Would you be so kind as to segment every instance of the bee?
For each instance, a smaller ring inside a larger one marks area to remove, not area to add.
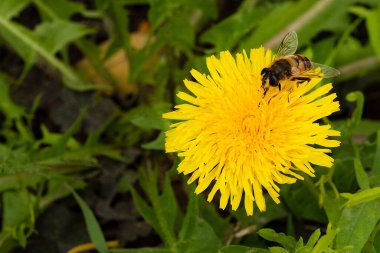
[[[270,67],[262,69],[261,73],[262,79],[262,86],[264,89],[264,97],[270,86],[274,87],[278,87],[279,91],[281,91],[281,81],[288,80],[297,81],[297,84],[307,81],[307,82],[311,80],[311,78],[330,78],[340,75],[339,71],[331,67],[312,62],[305,56],[300,54],[295,54],[298,44],[298,40],[296,32],[293,31],[286,34],[279,47],[278,52],[274,61]]]

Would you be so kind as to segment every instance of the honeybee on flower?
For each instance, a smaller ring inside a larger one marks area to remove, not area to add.
[[[270,67],[263,68],[261,72],[262,78],[262,85],[264,88],[264,96],[269,88],[268,86],[278,87],[281,92],[281,80],[288,79],[297,81],[297,83],[301,83],[305,81],[309,81],[313,78],[328,78],[337,76],[341,73],[332,67],[312,62],[309,58],[301,54],[295,54],[298,44],[298,38],[296,32],[288,32],[281,43],[277,54],[275,60]]]
[[[279,196],[279,184],[290,184],[303,177],[300,172],[314,177],[313,165],[332,167],[333,159],[328,155],[330,148],[339,146],[341,142],[329,138],[341,135],[339,131],[333,130],[330,125],[323,125],[316,121],[339,110],[339,104],[335,99],[337,94],[328,94],[332,87],[332,83],[317,87],[321,76],[302,82],[288,78],[281,79],[281,91],[274,89],[265,90],[263,70],[273,68],[276,59],[271,51],[261,47],[251,50],[249,55],[244,51],[233,57],[229,51],[220,52],[220,59],[212,55],[206,59],[209,75],[202,74],[193,69],[191,73],[196,81],[184,80],[185,87],[192,93],[180,92],[176,95],[185,102],[175,106],[175,110],[164,114],[163,118],[180,121],[171,125],[167,132],[165,146],[166,152],[176,152],[182,159],[178,167],[178,172],[190,176],[188,183],[197,182],[195,193],[199,194],[209,187],[208,201],[212,200],[217,192],[220,192],[220,208],[225,208],[229,202],[234,211],[238,208],[243,198],[247,215],[252,215],[255,203],[260,211],[266,211],[266,206],[263,194],[264,189],[276,203],[280,203]]]

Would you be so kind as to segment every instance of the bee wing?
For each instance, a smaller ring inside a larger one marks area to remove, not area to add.
[[[286,34],[279,47],[276,57],[279,57],[288,55],[292,55],[296,52],[298,44],[298,39],[297,35],[295,31],[293,31]]]
[[[326,78],[328,78],[335,77],[339,75],[340,75],[340,73],[337,69],[324,65],[312,62],[311,62],[313,70],[314,69],[320,69],[319,72],[324,75],[321,77]]]
[[[314,69],[308,71],[301,73],[303,74],[295,75],[292,77],[293,79],[304,78],[325,78],[325,77],[321,72],[321,71]]]

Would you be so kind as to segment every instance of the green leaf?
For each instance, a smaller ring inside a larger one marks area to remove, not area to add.
[[[204,220],[202,218],[196,217],[195,222],[191,225],[193,225],[193,229],[190,235],[186,239],[186,244],[180,245],[180,252],[192,253],[205,252],[217,252],[221,244],[220,240],[216,235],[212,227]]]
[[[380,121],[376,120],[374,120],[362,119],[359,124],[357,128],[355,129],[353,133],[358,135],[362,135],[367,136],[376,132],[380,129]],[[346,120],[337,120],[330,122],[333,124],[334,128],[335,129],[342,128],[342,126],[346,124]]]
[[[356,177],[358,184],[361,189],[368,189],[369,187],[369,180],[368,176],[365,171],[362,165],[360,160],[357,158],[355,158],[354,161],[354,166]]]
[[[28,187],[34,187],[41,181],[41,177],[36,176],[36,175],[32,178],[31,178],[29,173],[15,173],[6,175],[2,171],[3,175],[0,178],[0,192],[4,192],[12,190],[17,191],[21,190],[20,189],[20,182],[27,182]],[[0,159],[4,159],[1,153],[0,154]]]
[[[214,229],[210,225],[208,222],[200,218],[199,217],[199,204],[198,197],[193,192],[195,188],[194,186],[189,186],[189,200],[186,213],[183,221],[181,229],[179,233],[179,239],[178,248],[179,252],[193,253],[200,252],[216,252],[221,244],[219,239],[215,233]]]
[[[25,148],[18,148],[20,149],[13,148],[7,145],[0,145],[0,171],[3,173],[31,172],[35,172],[43,168],[43,165],[36,163],[33,159],[35,154],[31,150],[26,151]],[[18,136],[14,138],[18,138]]]
[[[325,194],[323,196],[323,206],[327,215],[329,223],[333,225],[333,226],[337,225],[338,222],[340,217],[341,211],[339,194],[338,197],[335,191],[329,190],[325,190]]]
[[[269,247],[270,252],[273,253],[289,253],[289,251],[281,247],[276,247],[277,246],[273,247]]]
[[[115,249],[109,251],[112,253],[173,253],[173,251],[169,249],[160,248],[154,247],[146,247],[146,248],[128,249]]]
[[[86,203],[74,190],[70,188],[70,191],[71,189],[73,195],[81,209],[82,213],[84,217],[88,233],[92,242],[100,253],[108,253],[109,251],[102,231],[99,224],[96,219],[93,213]]]
[[[332,51],[335,50],[335,38],[331,37],[332,38],[327,38],[321,41],[312,44],[303,51],[301,52],[305,55],[311,59],[316,62],[320,62],[325,63],[326,59],[327,59],[332,55],[333,55]]]
[[[364,46],[361,43],[358,39],[352,37],[348,37],[341,45],[337,50],[334,61],[336,66],[342,66],[355,62],[359,59],[363,59],[374,55],[374,51],[372,47],[368,44]],[[321,62],[316,59],[312,59],[318,62]],[[354,76],[355,75],[359,74],[354,72]],[[346,54],[349,50],[350,54]],[[330,55],[330,52],[328,52],[328,55]],[[319,52],[321,51],[317,51],[315,52]],[[332,46],[335,47],[335,45]]]
[[[345,24],[349,23],[346,14],[346,8],[352,1],[337,2],[335,1],[323,1],[323,4],[320,4],[321,1],[300,0],[302,1],[290,1],[282,2],[273,6],[266,16],[262,18],[254,32],[246,39],[242,41],[240,48],[252,48],[260,46],[265,42],[269,42],[278,34],[289,29],[296,29],[299,33],[299,46],[305,45],[315,34],[322,30],[338,30],[345,29]],[[282,39],[281,36],[275,43],[271,42],[269,46],[271,47],[279,45]],[[290,26],[303,17],[303,20],[297,24],[297,29]],[[281,17],[281,21],[279,23],[279,17]],[[330,11],[334,8],[334,12]],[[319,4],[318,8],[315,7]]]
[[[0,16],[6,19],[9,19],[18,14],[30,3],[30,0],[2,0],[4,1],[0,1]]]
[[[380,130],[378,130],[376,134],[376,148],[375,155],[372,166],[372,171],[374,176],[380,176]]]
[[[380,59],[380,7],[377,7],[376,9],[369,11],[366,18],[367,23],[366,21],[367,28],[369,35],[369,39],[371,43],[371,44],[375,51],[378,58]]]
[[[12,99],[11,99],[8,86],[2,78],[0,76],[0,109],[3,114],[6,115],[7,118],[12,119],[20,119],[25,113],[23,108],[13,103]]]
[[[304,244],[303,239],[304,238],[300,237],[295,246],[294,251],[299,253],[299,250],[305,247]],[[296,232],[292,231],[292,235]],[[288,222],[289,224],[289,221]],[[293,227],[293,224],[292,225]]]
[[[311,248],[315,247],[314,246],[317,242],[321,234],[320,229],[316,229],[318,230],[315,230],[311,236],[310,236],[308,241],[306,245],[304,245]]]
[[[373,201],[357,205],[344,208],[338,226],[339,231],[336,237],[336,247],[341,248],[348,245],[354,246],[351,252],[355,253],[359,253],[362,249],[369,237],[376,224],[380,218],[380,200],[373,200]]]
[[[317,243],[314,248],[311,252],[313,253],[328,252],[335,252],[330,249],[330,246],[332,246],[332,245],[336,236],[337,230],[333,228],[332,228],[331,224],[328,224],[327,230],[326,234],[321,237]]]
[[[366,202],[372,201],[378,198],[380,198],[380,187],[374,187],[376,188],[366,189],[354,194],[344,193],[340,194],[344,197],[350,199],[343,205],[348,207]]]
[[[249,247],[240,245],[230,245],[228,246],[224,246],[218,250],[218,253],[266,253],[270,252],[270,251],[266,249],[254,248]]]
[[[192,11],[191,15],[195,15],[201,11],[202,17],[199,18],[199,22],[201,26],[204,22],[210,21],[209,20],[209,18],[213,19],[217,18],[218,14],[218,8],[217,1],[213,0],[186,0],[186,4],[185,5]]]
[[[161,26],[166,19],[171,16],[180,5],[181,3],[180,1],[162,0],[149,0],[150,6],[148,14],[149,21],[152,23],[152,29],[155,30],[160,26]]]
[[[43,58],[50,64],[61,72],[64,81],[67,86],[72,89],[79,90],[90,90],[95,88],[95,87],[84,82],[74,71],[71,67],[65,64],[59,60],[53,55],[45,48],[41,44],[41,42],[37,40],[35,35],[26,29],[20,26],[13,22],[7,20],[0,16],[0,24],[2,27],[1,31],[4,38],[6,38],[9,36],[4,36],[4,32],[9,35],[10,34],[17,43],[16,45],[23,47],[29,48],[23,53],[25,58],[23,58],[28,60],[27,65],[31,63],[29,61],[35,61],[34,52],[41,56]],[[8,39],[8,41],[12,46],[12,41]],[[19,49],[18,52],[22,52]]]
[[[371,187],[376,187],[380,186],[380,175],[377,175],[369,177],[369,180]]]
[[[289,185],[281,185],[281,194],[287,206],[292,212],[296,217],[312,220],[319,222],[326,222],[326,216],[323,209],[319,206],[318,199],[317,191],[314,185],[310,182],[305,180],[306,181],[299,181],[293,184]]]
[[[210,205],[210,203],[206,200],[204,195],[198,195],[194,194],[195,188],[194,186],[194,190],[190,191],[188,195],[191,195],[197,199],[199,203],[199,216],[206,220],[213,229],[220,240],[224,240],[230,235],[229,233],[233,230],[233,225],[230,221],[233,216],[222,217],[214,205]],[[251,215],[247,217],[245,210],[241,210],[245,218],[253,223],[249,224],[244,224],[244,219],[240,219],[240,217],[237,217],[237,220],[239,220],[241,227],[245,227],[252,226],[256,227],[256,224],[261,225],[257,220],[261,220],[268,221],[266,217],[260,216],[256,219],[253,219]],[[235,216],[235,211],[234,214]]]
[[[355,156],[353,148],[352,150],[352,145],[347,145],[344,144],[337,150],[337,154],[335,158],[333,180],[339,192],[352,192],[356,191],[358,187],[355,172],[353,161],[351,157]]]
[[[188,51],[194,47],[195,35],[194,28],[190,26],[189,21],[181,15],[177,15],[171,18],[170,22],[166,23],[166,25],[162,27],[157,35],[157,43],[166,43],[185,51]]]
[[[264,229],[260,229],[257,233],[263,238],[269,241],[277,242],[278,243],[283,246],[283,247],[289,251],[295,250],[294,249],[296,245],[296,241],[294,237],[288,236],[283,233],[276,233],[273,229],[265,228]]]
[[[141,168],[139,170],[139,181],[151,203],[150,207],[147,202],[143,200],[137,192],[131,186],[131,191],[133,199],[139,211],[149,224],[155,229],[167,246],[171,248],[175,248],[176,238],[174,228],[175,221],[178,217],[178,206],[173,191],[171,187],[171,183],[168,176],[166,176],[163,191],[161,195],[159,195],[158,188],[158,169],[153,170]]]
[[[111,4],[110,1],[96,0],[95,1],[96,10],[97,9],[102,10],[102,11],[107,9],[110,5]]]
[[[162,118],[162,114],[170,110],[170,104],[166,103],[157,103],[150,107],[146,106],[140,106],[135,109],[130,111],[126,117],[128,117],[131,123],[139,127],[144,129],[148,129],[167,130],[169,126],[168,120]]]
[[[217,14],[217,6],[214,0],[195,0],[191,1],[187,0],[174,1],[168,0],[150,0],[150,8],[148,14],[149,19],[152,25],[152,33],[157,34],[156,43],[159,47],[165,47],[168,45],[175,48],[184,51],[187,55],[192,56],[193,54],[192,50],[194,47],[196,29],[202,28],[204,24],[208,22],[210,17],[215,18]]]
[[[230,215],[240,221],[241,227],[254,226],[258,230],[265,227],[267,224],[275,222],[278,220],[286,220],[289,214],[288,208],[282,203],[276,204],[271,197],[267,194],[265,194],[264,197],[266,205],[267,210],[265,212],[261,212],[257,210],[254,210],[254,216],[247,216],[245,208],[239,208]],[[281,189],[281,194],[283,193],[283,189]],[[204,203],[210,206],[208,202]]]
[[[361,252],[364,253],[377,253],[377,251],[373,245],[373,244],[368,241],[367,242],[363,248]]]
[[[169,228],[173,234],[175,233],[174,228],[175,222],[177,218],[179,210],[178,207],[177,201],[173,191],[170,178],[166,175],[162,193],[160,197],[159,198],[159,204],[162,208],[162,213],[167,222]]]
[[[203,33],[200,38],[201,42],[206,43],[210,43],[216,46],[215,47],[216,51],[220,51],[229,49],[234,47],[241,39],[245,35],[255,27],[258,22],[264,17],[268,14],[268,8],[260,7],[256,7],[252,8],[241,8],[236,12],[232,15],[213,26],[208,30]]]
[[[35,31],[42,46],[50,53],[54,54],[68,45],[68,44],[93,32],[93,30],[86,27],[82,25],[67,21],[57,20],[57,21],[41,23],[35,30]]]
[[[119,44],[122,48],[124,48],[127,54],[130,55],[131,53],[130,36],[128,26],[129,28],[129,16],[127,11],[124,7],[122,3],[115,1],[110,1],[109,3],[110,5],[107,11],[108,15],[113,21],[114,25],[113,26],[113,37],[115,40],[115,44]],[[112,46],[110,46],[110,49],[112,49]]]
[[[182,223],[181,229],[179,233],[179,237],[180,241],[185,241],[189,237],[190,237],[193,230],[194,229],[193,224],[195,224],[196,217],[199,215],[199,205],[197,196],[193,193],[194,189],[194,187],[190,186],[192,190],[192,191],[189,195],[189,199],[184,219]]]
[[[368,9],[362,6],[356,5],[349,7],[349,12],[363,18],[366,18],[367,17],[369,12]]]
[[[83,13],[85,10],[85,6],[80,2],[76,2],[64,0],[33,0],[34,4],[40,9],[41,13],[46,15],[51,19],[58,19],[69,20],[71,16],[77,13]]]
[[[379,251],[380,253],[380,233],[378,229],[377,232],[374,236],[372,242],[373,240],[373,245],[378,253]],[[379,226],[378,224],[377,226]],[[375,230],[376,232],[376,229]]]
[[[158,137],[154,140],[148,143],[142,144],[141,147],[145,149],[154,150],[164,150],[165,148],[165,133],[163,132],[161,132]]]
[[[301,245],[301,243],[299,247],[296,247],[296,249],[295,253],[307,253],[311,252],[318,241],[320,237],[321,234],[320,229],[316,229],[310,237],[306,245]]]
[[[4,29],[3,26],[0,30],[0,35],[4,40],[6,42],[17,52],[24,61],[25,63],[25,68],[28,69],[32,66],[36,60],[37,56],[36,52],[30,47],[14,33],[14,31],[18,31],[24,35],[24,36],[29,38],[34,41],[36,40],[36,35],[34,34],[28,29],[16,23],[10,23],[12,28],[8,29]],[[1,22],[1,18],[0,16],[0,20]]]
[[[8,191],[3,194],[3,207],[2,228],[3,230],[11,228],[18,226],[22,223],[26,222],[31,213],[32,208],[30,200],[25,192]]]
[[[45,152],[40,152],[38,157],[36,157],[36,160],[40,160],[45,159],[56,157],[62,155],[65,151],[70,141],[71,141],[71,145],[75,145],[74,146],[78,145],[72,138],[73,135],[77,132],[81,125],[83,121],[87,111],[87,109],[83,109],[79,114],[76,120],[64,134],[55,135],[54,137],[50,133],[46,132],[45,133],[44,137],[49,139],[44,140],[42,140],[48,143],[52,141],[54,141],[53,146],[52,144],[51,148],[45,150]]]
[[[267,15],[260,20],[260,22],[252,35],[243,40],[240,47],[246,49],[255,48],[262,45],[272,37],[283,29],[303,13],[305,13],[308,9],[312,8],[317,1],[304,0],[300,1],[294,2],[289,1],[274,5]],[[281,22],[279,22],[279,17],[281,17]]]
[[[154,209],[150,207],[145,200],[141,198],[141,197],[133,187],[131,187],[130,190],[132,195],[133,201],[136,206],[137,209],[147,223],[149,223],[161,237],[163,237],[163,233],[161,229],[158,221],[153,210]]]
[[[103,135],[111,124],[114,123],[118,113],[117,114],[115,110],[106,120],[106,121],[101,124],[97,129],[90,132],[88,136],[84,145],[86,147],[92,147],[98,145],[99,145],[100,141],[99,141],[101,136]]]

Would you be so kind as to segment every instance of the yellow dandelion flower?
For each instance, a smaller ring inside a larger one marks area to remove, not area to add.
[[[176,95],[187,103],[175,106],[176,110],[163,114],[164,118],[177,120],[166,133],[166,152],[177,152],[183,159],[178,167],[178,173],[192,174],[188,181],[189,184],[197,180],[196,195],[212,185],[207,201],[212,200],[217,191],[220,191],[220,208],[224,209],[229,202],[235,211],[243,198],[247,215],[253,215],[253,203],[255,202],[260,211],[265,211],[266,206],[263,194],[264,189],[275,202],[279,203],[279,184],[289,184],[304,178],[298,173],[303,172],[314,177],[312,164],[331,168],[333,160],[327,153],[331,152],[329,148],[339,146],[340,141],[327,139],[331,136],[340,136],[339,132],[331,129],[331,125],[322,125],[316,121],[339,110],[339,103],[335,100],[337,94],[328,94],[332,87],[332,83],[317,87],[321,79],[316,79],[297,85],[295,81],[282,81],[282,91],[273,86],[264,97],[260,73],[263,68],[270,66],[274,59],[272,52],[261,47],[250,51],[250,57],[244,52],[233,57],[228,51],[222,52],[219,59],[213,56],[207,58],[207,65],[210,75],[204,75],[195,70],[190,71],[196,82],[185,80],[184,84],[193,95],[183,92]]]

